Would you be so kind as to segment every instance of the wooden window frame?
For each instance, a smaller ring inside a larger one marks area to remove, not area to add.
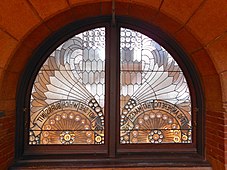
[[[116,18],[116,25],[112,25],[110,16],[104,17],[91,18],[84,20],[75,22],[64,27],[46,39],[36,50],[28,63],[26,68],[22,76],[20,85],[18,89],[17,100],[17,117],[15,155],[15,164],[10,168],[15,169],[22,167],[36,166],[56,166],[63,167],[69,164],[73,167],[125,167],[156,166],[210,166],[205,159],[204,153],[205,123],[205,116],[203,92],[200,80],[195,68],[189,58],[179,45],[168,35],[155,26],[133,18],[118,16]],[[106,64],[110,67],[106,67],[106,87],[105,112],[105,123],[109,122],[108,126],[105,124],[105,140],[105,144],[96,146],[92,145],[60,145],[35,146],[28,145],[28,131],[30,94],[34,79],[42,65],[52,51],[62,43],[74,35],[83,31],[99,27],[106,27],[106,57],[107,55]],[[138,31],[150,37],[164,47],[173,57],[177,61],[187,80],[191,94],[193,125],[193,142],[190,144],[156,144],[152,145],[146,144],[140,144],[120,145],[119,140],[119,109],[120,87],[119,83],[120,71],[120,55],[119,38],[120,26]]]

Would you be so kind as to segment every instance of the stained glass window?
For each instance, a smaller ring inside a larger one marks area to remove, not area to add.
[[[187,83],[182,71],[176,62],[166,50],[156,42],[150,38],[138,32],[129,29],[121,28],[120,43],[120,61],[121,63],[120,78],[120,144],[148,143],[192,143],[192,139],[191,135],[192,131],[191,124],[191,102],[189,90]]]
[[[104,144],[104,114],[105,80],[105,28],[98,28],[83,32],[74,36],[62,44],[53,51],[42,66],[39,71],[34,82],[31,94],[30,111],[30,118],[29,141],[29,145],[56,144]]]
[[[119,101],[120,105],[120,118],[118,124],[120,124],[120,144],[124,145],[131,144],[150,144],[173,143],[192,143],[192,130],[191,99],[188,85],[181,69],[177,63],[169,53],[160,45],[152,39],[139,32],[124,28],[120,29],[120,69],[120,99],[112,99],[109,91],[105,95],[106,83],[105,63],[106,57],[105,33],[106,29],[103,27],[86,31],[76,35],[66,41],[56,48],[48,57],[41,67],[34,81],[31,94],[30,109],[29,144],[34,145],[69,144],[104,144],[104,123],[112,130],[108,125],[110,123],[105,121],[105,96],[108,95],[111,100]],[[108,114],[117,114],[112,111]]]

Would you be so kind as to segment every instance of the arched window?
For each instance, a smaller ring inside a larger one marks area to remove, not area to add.
[[[23,99],[18,104],[24,109],[24,118],[20,118],[19,124],[24,126],[18,132],[24,139],[17,139],[22,149],[17,149],[17,155],[27,159],[44,157],[50,159],[61,158],[62,155],[78,160],[82,157],[87,159],[92,158],[118,162],[124,156],[127,160],[139,163],[145,157],[151,165],[156,162],[154,158],[160,158],[159,162],[163,163],[171,157],[172,161],[181,160],[180,162],[191,157],[203,159],[203,136],[202,132],[203,122],[202,94],[198,80],[193,67],[184,52],[166,35],[156,28],[142,23],[134,23],[129,20],[118,18],[117,25],[112,26],[107,18],[100,22],[93,21],[88,27],[88,22],[75,23],[67,26],[43,43],[35,53],[25,73],[23,84],[18,96]],[[26,96],[21,92],[26,92]]]

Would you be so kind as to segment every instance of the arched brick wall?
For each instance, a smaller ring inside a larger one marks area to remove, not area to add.
[[[217,1],[213,0],[187,0],[183,1],[175,0],[116,0],[116,15],[121,15],[133,17],[158,26],[176,40],[189,56],[195,65],[200,75],[205,93],[206,109],[206,157],[211,162],[213,169],[218,170],[224,169],[227,164],[227,141],[227,127],[227,120],[226,116],[227,108],[227,22],[225,22],[227,15],[227,0],[221,0]],[[81,19],[96,16],[111,15],[111,0],[60,0],[56,1],[52,0],[2,0],[0,7],[0,111],[4,111],[4,115],[0,117],[0,167],[6,169],[12,161],[14,153],[15,117],[16,104],[15,103],[17,88],[23,70],[27,62],[38,45],[47,37],[60,28],[69,23]]]

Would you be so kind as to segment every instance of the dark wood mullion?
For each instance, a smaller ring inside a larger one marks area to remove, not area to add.
[[[117,102],[116,103],[116,123],[117,121],[116,126],[116,142],[115,140],[116,146],[116,152],[118,155],[118,150],[120,143],[120,85],[121,87],[120,83],[121,71],[120,72],[121,66],[120,45],[120,28],[121,28],[118,24],[117,29],[117,35],[116,33],[117,40],[116,45],[117,51],[116,49],[117,57],[116,61],[117,63],[117,73],[116,71],[117,75],[116,88],[117,89],[116,94],[117,95],[116,98]]]
[[[111,25],[109,39],[109,41],[108,41],[110,49],[109,50],[109,67],[108,69],[110,70],[109,77],[109,128],[109,142],[108,140],[109,145],[108,150],[109,148],[109,156],[110,158],[114,158],[116,156],[116,152],[117,134],[118,136],[117,129],[117,115],[119,111],[118,110],[117,104],[119,93],[118,85],[119,83],[119,68],[118,64],[119,65],[118,44],[118,34],[118,30],[116,26],[115,25]]]

